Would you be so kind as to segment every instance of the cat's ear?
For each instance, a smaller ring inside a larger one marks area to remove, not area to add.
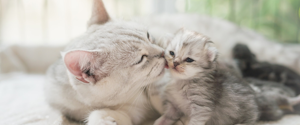
[[[92,71],[91,66],[92,68],[93,63],[95,63],[93,60],[93,52],[84,51],[78,50],[74,51],[71,51],[66,53],[62,53],[64,64],[65,62],[65,65],[70,72],[71,73],[79,80],[85,83],[90,83],[94,84],[96,81],[95,77],[91,71]]]
[[[208,60],[208,61],[212,62],[216,60],[218,55],[218,51],[216,47],[209,45],[214,42],[210,41],[207,41],[204,46],[206,46],[203,48],[206,48],[206,56]]]
[[[102,0],[94,0],[93,4],[93,8],[92,12],[91,17],[88,23],[88,27],[94,24],[103,24],[107,22],[107,20],[108,22],[110,18],[106,10]]]

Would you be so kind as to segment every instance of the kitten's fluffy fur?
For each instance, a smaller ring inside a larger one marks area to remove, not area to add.
[[[101,0],[95,0],[94,11],[87,32],[67,46],[62,55],[63,59],[58,61],[50,67],[47,73],[48,82],[45,86],[46,99],[53,108],[57,109],[66,116],[77,121],[87,121],[87,125],[125,125],[140,124],[147,119],[153,117],[155,113],[149,101],[147,93],[149,84],[160,79],[164,75],[165,60],[163,57],[163,49],[151,43],[152,41],[145,27],[131,22],[115,21],[111,20],[107,14]]]
[[[172,80],[168,84],[162,97],[164,105],[164,113],[155,123],[155,125],[170,125],[181,119],[185,124],[194,125],[222,125],[245,124],[253,124],[256,120],[258,116],[258,113],[253,90],[239,78],[229,72],[223,70],[216,60],[217,58],[217,51],[215,47],[210,46],[210,42],[208,38],[198,33],[181,29],[175,35],[175,36],[169,44],[165,52],[165,57],[168,63],[172,76]]]
[[[258,105],[259,113],[259,120],[266,121],[272,121],[277,120],[283,117],[283,115],[293,113],[297,113],[299,108],[300,98],[300,96],[295,97],[296,95],[294,90],[282,84],[274,82],[268,81],[258,80],[260,79],[245,77],[247,78],[243,78],[250,86],[255,92],[257,105]],[[219,65],[223,65],[226,69],[228,71],[232,72],[236,75],[242,77],[242,74],[236,62],[237,61],[222,60],[222,62],[219,62]],[[243,52],[238,53],[243,55]]]
[[[281,119],[284,114],[289,113],[293,113],[294,109],[293,106],[300,103],[300,96],[295,97],[295,92],[291,89],[281,84],[273,82],[259,80],[254,78],[245,78],[245,79],[250,85],[252,87],[256,94],[256,98],[260,113],[260,117],[259,120],[268,121]]]
[[[237,60],[238,67],[239,67],[242,73],[243,77],[251,77],[259,79],[268,81],[272,81],[284,84],[285,86],[289,87],[296,92],[296,96],[300,94],[300,75],[291,69],[288,68],[282,65],[273,64],[266,62],[261,62],[257,60],[255,55],[250,50],[247,45],[238,43],[234,46],[232,50],[232,54],[234,59]]]

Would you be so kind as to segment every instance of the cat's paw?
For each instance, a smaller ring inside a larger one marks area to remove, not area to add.
[[[88,122],[87,125],[117,125],[117,123],[115,119],[107,114],[105,111],[93,111],[88,118]]]
[[[117,122],[111,117],[107,117],[105,118],[92,121],[90,121],[89,120],[88,125],[117,125]]]

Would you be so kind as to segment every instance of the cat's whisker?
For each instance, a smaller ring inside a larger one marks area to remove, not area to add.
[[[152,90],[153,92],[152,87],[155,85],[151,84],[149,85],[148,96],[147,94],[148,97],[146,98],[150,99],[151,94],[152,96]],[[151,99],[150,102],[148,104],[149,106],[147,107],[150,107],[150,110],[155,110],[153,106],[152,105]],[[147,90],[146,89],[146,91],[147,91]],[[145,105],[145,107],[146,107],[146,106]]]
[[[137,95],[133,102],[130,108],[130,110],[135,107],[136,107],[135,102],[136,104],[137,99],[142,95],[144,91],[139,91],[141,92],[137,92],[139,93],[138,96]],[[144,88],[143,86],[142,90],[146,89]]]
[[[131,98],[135,95],[139,93],[139,91],[130,90],[132,91],[134,91],[128,94],[128,98]],[[127,103],[123,103],[122,105],[117,108],[118,110],[123,108],[126,104]],[[132,86],[132,88],[133,88],[133,87]],[[136,99],[135,98],[135,100],[136,100]],[[132,102],[132,104],[133,104],[133,103]],[[130,109],[131,111],[131,108]]]
[[[150,84],[150,85],[144,88],[144,92],[145,90],[147,94],[146,95],[147,97],[146,98],[150,100],[150,102],[145,104],[144,107],[145,108],[152,110],[152,109],[155,110],[152,108],[151,101],[149,95],[150,93],[151,95],[151,90],[152,84]]]

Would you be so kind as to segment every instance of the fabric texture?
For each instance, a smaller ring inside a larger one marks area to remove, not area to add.
[[[38,45],[34,46],[16,45],[12,45],[8,46],[4,46],[0,47],[0,73],[18,72],[37,73],[45,73],[48,67],[61,57],[60,55],[60,51],[62,51],[64,47],[65,46],[54,46]]]
[[[57,111],[50,108],[46,102],[43,93],[43,84],[45,81],[45,75],[37,75],[22,73],[11,73],[3,75],[5,74],[0,75],[0,124],[3,125],[79,125],[78,123],[74,123],[67,120]],[[287,115],[279,121],[271,122],[261,122],[256,125],[299,125],[300,121],[300,115]]]

